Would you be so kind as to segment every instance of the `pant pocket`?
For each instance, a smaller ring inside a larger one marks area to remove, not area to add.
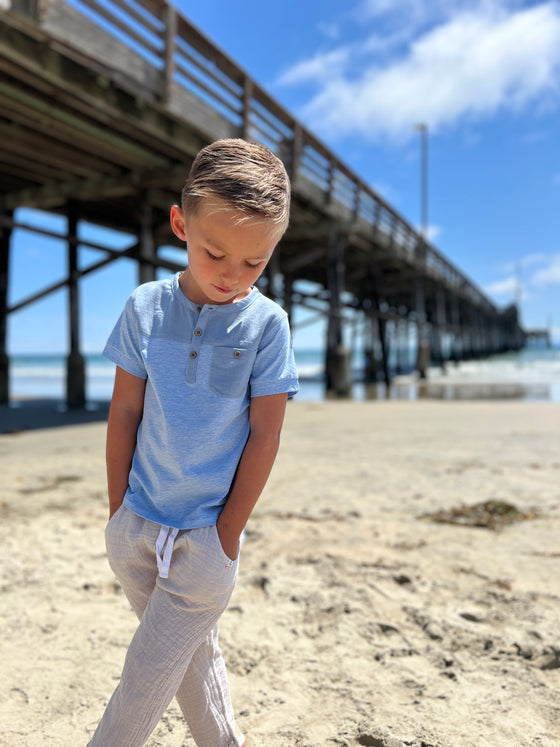
[[[108,520],[105,529],[106,532],[110,524],[114,523],[116,519],[118,514],[122,512],[124,506],[121,502],[121,504],[119,507]]]
[[[216,524],[209,529],[211,530],[210,534],[214,536],[217,548],[217,551],[222,560],[226,561],[226,563],[232,564],[236,562],[238,558],[239,554],[239,543],[238,546],[237,553],[235,558],[231,559],[225,552],[221,543],[221,542]]]
[[[127,563],[130,552],[130,540],[129,535],[130,521],[136,516],[122,504],[119,508],[113,515],[108,522],[105,528],[105,543],[109,565],[118,579],[121,566]]]
[[[209,526],[180,532],[175,541],[173,554],[170,565],[169,577],[167,579],[157,578],[158,586],[173,594],[190,599],[193,604],[200,608],[211,608],[222,611],[226,607],[235,586],[237,576],[238,560],[232,560],[224,553],[215,526]]]

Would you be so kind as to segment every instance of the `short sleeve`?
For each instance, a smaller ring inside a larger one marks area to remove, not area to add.
[[[141,351],[139,324],[134,302],[134,296],[130,296],[121,315],[109,337],[103,352],[104,356],[129,373],[146,380],[147,374],[144,360]]]
[[[289,397],[295,395],[299,389],[291,336],[287,316],[278,320],[266,330],[261,341],[254,364],[250,380],[250,389],[251,397],[264,396],[274,394],[287,393]]]

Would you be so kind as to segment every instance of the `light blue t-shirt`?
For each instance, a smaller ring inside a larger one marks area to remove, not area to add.
[[[299,390],[287,316],[283,309],[254,288],[248,296],[237,303],[198,306],[186,298],[179,287],[177,276],[139,286],[131,295],[104,349],[104,355],[129,373],[146,380],[145,401],[124,505],[135,513],[153,522],[180,529],[188,529],[214,525],[224,504],[249,433],[249,405],[252,397],[283,393],[291,396]]]

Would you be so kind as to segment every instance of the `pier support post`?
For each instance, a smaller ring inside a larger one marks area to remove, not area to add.
[[[469,316],[469,323],[471,342],[472,358],[477,359],[481,358],[481,350],[478,326],[477,321],[477,313],[474,307],[471,306]]]
[[[491,336],[492,354],[499,353],[500,347],[499,326],[496,318],[494,317],[491,324]]]
[[[405,372],[408,365],[408,322],[406,319],[402,319],[396,322],[396,372],[398,376]]]
[[[83,407],[85,403],[85,362],[80,350],[80,310],[79,287],[77,225],[77,211],[75,205],[70,205],[68,213],[68,275],[69,327],[70,349],[67,359],[66,384],[66,402],[68,407]]]
[[[141,197],[140,214],[140,230],[138,250],[138,283],[141,284],[152,281],[156,279],[156,268],[155,263],[156,255],[156,251],[153,226],[153,212],[148,192],[143,192]]]
[[[440,366],[442,363],[442,353],[440,343],[439,331],[436,324],[432,323],[430,327],[429,339],[430,359],[436,366]]]
[[[430,349],[426,334],[426,322],[425,299],[423,277],[417,274],[415,286],[415,303],[417,319],[417,356],[416,365],[420,379],[425,379],[428,365],[430,360]]]
[[[472,360],[474,356],[473,340],[472,329],[466,317],[467,312],[465,310],[465,317],[463,318],[462,333],[462,340],[463,360]]]
[[[342,295],[344,288],[344,247],[343,238],[339,230],[332,227],[329,233],[327,276],[327,283],[330,295],[330,305],[327,332],[326,359],[325,363],[327,392],[340,397],[347,397],[351,395],[352,384],[351,373],[351,354],[344,345],[343,338]]]
[[[9,264],[10,244],[12,229],[6,225],[0,227],[0,404],[5,404],[9,402],[9,359],[7,350],[8,295],[9,279]],[[12,214],[4,213],[5,217],[11,219]]]
[[[414,289],[414,301],[416,314],[417,334],[417,350],[416,365],[420,379],[426,379],[426,373],[430,358],[430,348],[426,332],[426,324],[427,320],[424,281],[424,274],[426,262],[426,256],[427,248],[424,236],[415,247],[415,257],[416,271]]]
[[[456,365],[463,356],[461,326],[461,318],[458,299],[456,295],[454,294],[451,299],[451,315],[453,332],[452,345],[450,355]]]
[[[377,380],[378,366],[377,362],[376,351],[378,328],[376,322],[373,306],[369,306],[365,309],[366,319],[366,332],[367,336],[365,341],[364,350],[364,381],[368,384],[374,384]]]
[[[387,332],[387,320],[378,315],[378,323],[379,337],[381,349],[384,380],[386,387],[389,388],[391,384],[391,378],[389,368],[389,344]]]
[[[280,290],[280,253],[279,255],[280,248],[279,247],[274,251],[266,268],[267,286],[267,295],[277,303],[281,295]]]
[[[366,363],[365,379],[370,383],[377,380],[379,365],[377,354],[377,341],[379,344],[384,382],[388,390],[391,384],[391,378],[389,366],[389,340],[387,328],[387,320],[382,312],[378,289],[379,285],[379,280],[375,266],[371,264],[368,268],[366,291],[368,295],[367,313],[370,324],[370,334],[369,349],[366,349]]]
[[[283,279],[283,306],[288,316],[288,321],[291,328],[293,321],[293,277],[290,275],[284,274]]]
[[[447,325],[446,308],[444,289],[441,286],[436,289],[436,323],[435,328],[434,341],[436,352],[436,359],[445,374],[445,366],[446,362],[444,352],[444,347],[443,343],[444,339],[444,331]]]

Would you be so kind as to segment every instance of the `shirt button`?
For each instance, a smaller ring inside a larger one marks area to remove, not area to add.
[[[200,337],[202,334],[202,330],[198,328],[194,330],[194,333],[195,335]]]
[[[241,351],[237,350],[235,351],[234,352],[234,357],[236,358],[240,358],[242,354]]]
[[[197,311],[200,313],[202,310],[202,306],[197,306]]]
[[[197,358],[197,354],[196,351],[191,351],[190,356],[191,359],[193,359]]]

